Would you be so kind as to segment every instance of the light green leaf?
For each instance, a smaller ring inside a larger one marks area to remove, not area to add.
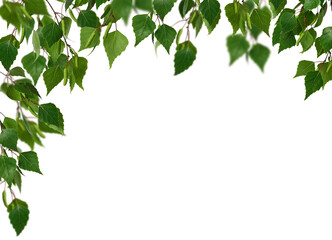
[[[9,98],[16,101],[20,101],[21,100],[21,96],[20,92],[18,92],[15,88],[13,84],[5,83],[4,82],[1,86],[1,91],[7,95],[8,97]]]
[[[312,71],[307,73],[305,79],[305,83],[306,93],[305,100],[313,93],[319,90],[323,85],[323,80],[321,75],[319,71]]]
[[[28,152],[24,152],[20,154],[18,158],[19,162],[19,167],[22,169],[35,172],[41,174],[42,174],[39,168],[39,163],[37,153],[33,152],[34,151],[30,151]]]
[[[196,38],[201,29],[203,22],[203,18],[200,12],[196,10],[193,13],[193,17],[191,18],[191,22],[192,26],[196,31]]]
[[[8,41],[0,43],[0,60],[5,69],[8,71],[16,58],[16,57],[18,53],[17,49],[14,46],[10,41]]]
[[[72,19],[68,17],[63,17],[60,22],[60,24],[63,34],[67,37],[69,33],[71,26],[72,23]]]
[[[249,44],[248,42],[243,35],[239,34],[235,34],[237,35],[232,35],[227,37],[227,45],[228,51],[230,55],[230,65],[231,65],[239,58],[247,52],[249,48]]]
[[[88,67],[87,65],[88,63],[87,59],[83,57],[78,57],[77,63],[75,63],[75,59],[73,58],[70,60],[67,66],[68,71],[68,75],[69,79],[75,83],[82,89],[84,89],[83,86],[83,79],[85,75],[86,71]]]
[[[189,68],[193,63],[196,58],[197,50],[191,42],[187,42],[182,43],[177,46],[177,51],[175,54],[174,60],[175,74],[173,75],[177,75],[183,72]]]
[[[55,67],[51,67],[44,72],[43,75],[44,80],[47,90],[47,95],[50,93],[52,89],[60,83],[64,77],[64,75],[63,70],[59,67],[61,66],[53,66]]]
[[[29,217],[29,209],[24,206],[20,205],[16,205],[16,206],[9,214],[9,218],[12,225],[15,230],[17,235],[18,235],[22,232],[26,225],[28,221]]]
[[[25,7],[27,11],[30,15],[34,14],[41,15],[49,15],[47,8],[45,4],[44,0],[24,0]]]
[[[63,33],[62,32],[61,28],[54,22],[43,27],[41,31],[43,35],[43,36],[48,44],[49,48],[50,47],[55,43],[61,38]]]
[[[128,45],[128,39],[122,33],[117,30],[108,34],[106,38],[105,37],[103,43],[109,62],[109,64],[110,68],[111,68],[114,61],[117,57],[121,55],[124,50],[125,52],[125,50]]]
[[[230,3],[225,6],[225,13],[227,17],[229,22],[231,23],[233,30],[233,34],[234,34],[238,31],[240,22],[240,13],[238,8],[236,12],[235,9],[234,4],[237,4],[239,8],[239,4],[237,2],[235,3]]]
[[[270,50],[268,48],[261,44],[257,43],[258,44],[253,45],[249,53],[250,58],[257,64],[262,71],[262,72],[264,71],[264,67],[268,59],[270,54]]]
[[[18,136],[17,131],[14,129],[3,129],[0,135],[0,143],[2,146],[16,151],[17,150],[17,146]]]
[[[251,23],[263,31],[269,36],[269,28],[271,20],[271,14],[270,10],[266,7],[261,8],[263,9],[254,9],[250,17]]]
[[[136,39],[135,46],[136,46],[143,40],[147,37],[154,32],[154,30],[156,27],[155,23],[152,20],[147,14],[142,14],[144,15],[137,15],[133,17],[132,24]]]
[[[83,27],[82,29],[81,27],[80,38],[80,43],[81,43],[79,52],[80,51],[89,48],[95,47],[99,45],[100,43],[100,36],[101,30],[99,29],[88,27]]]
[[[304,10],[310,10],[318,7],[321,1],[322,0],[304,0],[304,6],[303,4]]]
[[[300,42],[301,44],[303,49],[302,53],[310,49],[312,45],[313,45],[316,38],[316,33],[314,29],[309,29],[311,30],[307,31],[304,32]]]
[[[24,68],[29,74],[32,78],[34,82],[34,84],[36,84],[41,74],[46,66],[46,59],[42,56],[37,57],[36,53],[32,52],[22,58],[22,64]]]
[[[153,6],[160,18],[163,20],[166,15],[170,12],[174,5],[174,1],[172,0],[154,0],[153,2]]]
[[[322,63],[318,65],[319,73],[320,71],[323,81],[323,88],[325,87],[326,83],[332,80],[332,66],[331,68],[332,62],[324,62],[326,63]]]
[[[205,20],[206,19],[210,25],[213,25],[214,20],[218,17],[218,13],[219,15],[221,10],[220,7],[220,3],[216,0],[204,0],[199,6],[199,10],[200,10]]]
[[[155,35],[157,39],[164,47],[169,54],[169,52],[170,48],[176,36],[176,30],[173,28],[165,24],[163,24],[163,25],[159,27],[157,31],[156,30]]]
[[[40,42],[38,33],[35,31],[33,31],[32,38],[32,42],[34,50],[36,54],[36,58],[38,58],[40,54]]]
[[[315,70],[315,66],[314,62],[305,60],[301,60],[303,61],[300,61],[298,65],[296,74],[295,74],[294,78],[297,77],[305,75],[309,72],[311,72]]]
[[[4,156],[0,156],[0,178],[3,178],[10,186],[12,182],[13,181],[16,168],[16,160],[13,158],[8,157]]]

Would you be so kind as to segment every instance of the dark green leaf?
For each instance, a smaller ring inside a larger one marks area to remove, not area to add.
[[[10,75],[13,76],[20,76],[25,77],[25,73],[23,69],[20,67],[15,67],[10,70]]]
[[[9,218],[12,225],[15,230],[17,235],[18,235],[22,232],[26,225],[28,221],[29,217],[29,211],[26,207],[21,205],[17,205],[9,214]]]
[[[44,72],[43,75],[44,80],[47,90],[47,95],[50,93],[52,89],[60,83],[64,77],[64,75],[63,70],[59,67],[61,66],[53,66],[55,67],[51,67]]]
[[[88,67],[87,65],[88,63],[87,59],[86,59],[83,57],[78,57],[77,63],[75,63],[75,59],[73,58],[70,60],[67,66],[68,71],[68,75],[69,79],[75,83],[82,89],[84,89],[82,84],[86,71]]]
[[[179,5],[179,11],[182,18],[184,18],[187,13],[192,9],[195,4],[193,0],[182,0]]]
[[[14,129],[3,129],[0,135],[0,143],[2,146],[16,151],[17,150],[17,146],[18,136],[17,131]]]
[[[271,14],[270,10],[266,7],[261,8],[263,9],[254,9],[250,17],[251,23],[263,31],[269,36],[269,28],[271,20]]]
[[[49,103],[45,104],[41,104],[39,107],[38,117],[40,121],[51,124],[56,126],[60,126],[59,119],[58,111],[56,106],[52,103]]]
[[[218,17],[218,13],[219,15],[221,10],[220,7],[220,3],[216,0],[204,0],[199,6],[199,10],[200,10],[205,20],[206,19],[210,25],[213,25],[214,20]]]
[[[323,85],[323,80],[321,75],[319,71],[312,71],[307,73],[305,79],[305,83],[306,93],[305,100],[313,93],[319,90]]]
[[[4,156],[0,156],[0,178],[3,178],[10,186],[14,178],[16,167],[16,160],[13,158],[8,157]]]
[[[49,15],[47,8],[45,4],[44,0],[24,0],[25,7],[26,9],[30,15],[34,14],[41,15]]]
[[[77,25],[80,27],[91,27],[96,28],[100,25],[99,20],[95,12],[91,10],[81,10],[79,14],[77,20]]]
[[[190,42],[185,42],[183,43],[178,45],[177,50],[176,54],[175,52],[174,63],[175,71],[175,75],[177,75],[183,72],[189,68],[193,63],[196,58],[196,55],[197,51],[193,44]]]
[[[304,10],[310,10],[318,7],[321,1],[322,0],[304,0]]]
[[[33,94],[39,97],[40,97],[40,95],[37,90],[29,81],[21,80],[16,80],[15,83],[15,89],[22,93],[29,94]]]
[[[35,172],[41,174],[42,174],[39,168],[39,164],[38,157],[36,153],[32,151],[28,151],[30,152],[24,152],[19,155],[19,167],[22,169]]]
[[[169,52],[170,48],[176,36],[176,30],[171,27],[165,24],[163,24],[163,25],[159,27],[157,31],[156,30],[155,35],[157,39],[164,47],[169,54]]]
[[[10,41],[6,41],[8,42],[4,42],[0,43],[0,60],[5,69],[8,71],[16,58],[16,57],[18,53],[17,49],[14,46]]]
[[[293,32],[289,32],[285,33],[281,32],[280,39],[279,53],[285,49],[290,48],[296,45],[296,40],[294,35]]]
[[[166,15],[170,12],[174,5],[174,1],[172,0],[154,0],[153,2],[153,6],[160,18],[163,20]]]
[[[62,32],[61,28],[54,22],[43,27],[41,31],[43,35],[43,36],[47,42],[49,47],[50,47],[55,43],[61,38],[63,33]]]
[[[262,71],[262,72],[264,71],[264,67],[268,59],[270,54],[270,50],[268,48],[261,44],[257,43],[258,44],[254,44],[249,53],[249,55],[253,61],[257,64]]]
[[[319,73],[320,71],[323,81],[323,89],[327,82],[328,82],[332,80],[332,62],[324,62],[326,63],[322,63],[318,65]]]
[[[111,4],[113,11],[114,15],[123,19],[125,23],[127,23],[131,12],[132,4],[132,0],[113,0],[112,4]]]
[[[235,34],[237,35],[232,35],[227,37],[227,45],[228,51],[230,55],[230,65],[232,64],[239,58],[247,52],[249,48],[249,44],[247,40],[240,34]]]
[[[323,48],[325,52],[328,52],[332,47],[332,27],[327,27],[323,29],[323,32],[321,37],[319,37],[319,40],[320,44]]]
[[[240,13],[238,7],[239,9],[239,5],[236,1],[236,3],[232,3],[227,4],[225,8],[225,12],[229,22],[231,23],[233,30],[233,34],[234,34],[238,31],[240,24]],[[235,11],[235,9],[234,4],[237,4],[238,6],[237,11]]]
[[[152,11],[152,0],[136,0],[135,2],[135,6],[140,9],[148,11]]]
[[[281,27],[283,32],[288,32],[293,30],[297,25],[297,21],[295,15],[295,11],[293,10],[291,11],[285,11],[281,14],[280,21]]]

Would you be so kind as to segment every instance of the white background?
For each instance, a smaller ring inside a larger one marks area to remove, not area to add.
[[[243,57],[230,68],[225,38],[231,31],[230,24],[226,21],[223,10],[221,21],[213,34],[208,37],[205,28],[197,39],[191,39],[198,49],[197,59],[189,70],[178,76],[173,76],[173,65],[174,45],[169,57],[164,49],[159,48],[157,58],[149,37],[134,49],[134,37],[131,26],[118,28],[130,39],[130,45],[109,70],[106,56],[101,45],[89,58],[89,67],[84,82],[85,92],[77,88],[70,95],[68,87],[58,86],[46,97],[44,84],[41,78],[38,87],[43,94],[42,103],[55,102],[64,115],[66,136],[50,135],[44,141],[45,148],[36,148],[43,176],[28,172],[23,179],[23,191],[17,196],[29,203],[30,219],[26,228],[18,238],[10,225],[5,208],[0,208],[1,239],[8,240],[20,239],[49,240],[67,239],[158,240],[239,240],[248,239],[263,240],[332,239],[332,170],[331,157],[332,115],[331,111],[332,89],[330,84],[304,102],[305,91],[303,78],[293,79],[299,59],[316,60],[314,48],[307,54],[301,56],[299,47],[277,54],[277,47],[271,48],[272,55],[266,66],[264,75],[252,62],[247,63]],[[2,95],[0,101],[2,111],[8,116],[15,116],[15,105],[10,105]],[[168,16],[165,22],[174,23],[179,18]],[[270,40],[262,35],[261,41],[270,45]],[[87,57],[88,51],[80,54]]]

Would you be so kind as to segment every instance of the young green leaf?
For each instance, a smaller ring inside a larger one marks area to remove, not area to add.
[[[155,23],[152,20],[147,14],[142,14],[144,15],[138,15],[134,16],[132,20],[132,24],[136,39],[135,46],[136,46],[143,40],[147,37],[154,32],[154,30],[156,27]]]
[[[268,48],[261,44],[257,43],[258,44],[253,45],[249,53],[250,58],[258,65],[262,72],[264,71],[264,67],[268,59],[270,54],[270,50]]]
[[[83,86],[83,79],[85,75],[86,71],[88,67],[88,62],[86,58],[82,57],[78,57],[77,62],[77,64],[75,64],[75,58],[72,58],[69,62],[67,66],[68,72],[68,76],[71,81],[75,83],[82,89],[84,89]]]
[[[249,44],[248,42],[243,35],[239,34],[235,34],[237,35],[232,35],[227,37],[227,45],[228,51],[230,55],[230,65],[231,65],[239,58],[247,52],[249,48]]]
[[[16,160],[13,158],[4,156],[0,156],[0,178],[3,178],[10,186],[12,182],[13,181],[16,168]]]
[[[16,57],[18,53],[17,49],[14,46],[10,41],[8,41],[0,43],[0,60],[5,69],[8,71],[16,58]]]
[[[321,75],[319,71],[311,71],[306,74],[305,81],[305,85],[306,91],[305,100],[313,93],[319,90],[323,85],[323,80]]]
[[[219,15],[221,10],[220,7],[220,3],[216,0],[204,0],[199,6],[199,10],[200,10],[203,16],[207,21],[210,25],[213,25],[214,20],[218,17],[218,13]]]
[[[51,90],[61,82],[64,76],[63,71],[59,66],[55,66],[47,69],[43,74],[44,81],[47,89],[47,96],[51,91]]]
[[[81,43],[79,51],[81,51],[85,49],[95,47],[99,45],[100,43],[100,36],[101,30],[99,29],[88,27],[83,27],[82,29],[81,27],[80,37],[80,41]]]
[[[108,34],[106,38],[104,38],[103,44],[109,61],[109,65],[111,69],[114,60],[124,52],[129,43],[128,40],[120,31],[116,30]]]
[[[9,148],[16,151],[17,150],[17,146],[18,136],[17,131],[14,129],[3,129],[0,135],[0,144],[4,147]]]
[[[168,53],[172,44],[173,43],[176,36],[176,30],[173,28],[165,24],[161,25],[155,33],[155,35],[157,39],[164,47]]]
[[[174,1],[172,0],[154,0],[153,2],[153,6],[159,16],[163,21],[164,19],[164,17],[170,12],[174,5]]]
[[[37,153],[33,152],[34,151],[30,151],[28,152],[24,152],[20,154],[18,158],[19,162],[19,167],[22,169],[35,172],[41,174],[42,174],[39,168],[39,163]]]
[[[60,22],[60,24],[63,34],[67,37],[69,33],[71,26],[72,23],[72,19],[68,17],[63,17]]]
[[[40,42],[38,33],[35,31],[33,31],[32,38],[32,42],[34,50],[36,54],[36,57],[39,57],[40,53]]]
[[[266,7],[261,8],[263,9],[254,9],[250,17],[251,23],[263,31],[269,36],[269,28],[271,20],[271,14],[270,10]]]
[[[303,60],[298,63],[297,71],[294,77],[294,78],[297,77],[305,75],[309,72],[311,72],[315,70],[315,66],[314,62],[305,60]]]

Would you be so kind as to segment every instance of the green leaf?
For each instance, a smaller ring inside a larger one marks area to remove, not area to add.
[[[17,235],[18,235],[22,232],[26,225],[28,221],[29,217],[29,211],[26,207],[21,205],[17,205],[9,214],[9,218],[12,225],[15,230]]]
[[[43,36],[48,44],[49,48],[50,47],[55,43],[61,38],[63,33],[62,32],[61,28],[54,22],[43,27],[41,31],[43,35]]]
[[[253,61],[257,64],[262,71],[262,72],[264,71],[264,67],[268,59],[270,54],[270,50],[268,48],[261,44],[257,43],[258,44],[254,44],[249,53],[249,55]]]
[[[80,27],[91,27],[96,28],[100,25],[99,20],[95,12],[91,10],[81,10],[79,14],[77,20],[77,25]]]
[[[174,1],[172,0],[154,0],[153,2],[153,6],[155,10],[161,19],[164,20],[164,17],[170,12],[174,5]]]
[[[40,97],[40,95],[35,87],[30,83],[32,81],[26,79],[22,79],[20,80],[16,80],[15,83],[15,89],[22,93],[30,95],[32,94],[37,96]]]
[[[203,18],[200,12],[196,10],[193,13],[193,17],[191,18],[191,22],[192,26],[196,31],[196,38],[201,29],[203,22]]]
[[[325,52],[328,52],[332,47],[332,27],[327,27],[323,29],[323,31],[322,36],[321,36],[318,38],[321,46],[322,46]]]
[[[303,4],[304,10],[310,10],[318,7],[321,1],[322,0],[304,0],[304,6]]]
[[[211,26],[208,21],[205,19],[203,19],[204,22],[208,30],[208,33],[211,34],[213,30],[214,30],[220,19],[221,10],[219,8],[219,12],[217,16],[214,20]]]
[[[293,10],[289,11],[285,11],[281,14],[280,21],[281,27],[283,32],[288,32],[293,30],[297,25],[297,21],[295,15],[295,11]]]
[[[213,25],[214,20],[218,17],[218,13],[219,15],[221,10],[220,7],[220,3],[216,0],[204,0],[199,6],[199,10],[200,10],[205,20],[206,19],[210,25]]]
[[[19,92],[15,89],[14,85],[7,83],[3,83],[1,86],[1,91],[7,95],[8,97],[9,98],[15,101],[19,101],[21,100],[21,96],[20,92]]]
[[[58,119],[59,125],[57,126],[53,124],[47,123],[39,120],[38,125],[40,130],[44,132],[51,133],[56,133],[64,135],[64,123],[63,116],[59,109],[57,108]]]
[[[264,32],[269,36],[269,28],[271,20],[271,14],[270,10],[266,7],[261,8],[263,9],[254,9],[250,17],[251,23]]]
[[[2,146],[16,151],[17,150],[17,146],[18,136],[17,131],[14,129],[3,129],[0,135],[0,143]]]
[[[65,0],[65,10],[66,10],[70,7],[73,2],[73,0]],[[98,3],[100,0],[97,0]]]
[[[113,11],[114,15],[123,19],[125,23],[127,23],[131,12],[132,4],[132,0],[113,0],[112,4],[111,4]]]
[[[312,45],[313,45],[316,38],[316,33],[314,29],[309,29],[311,30],[307,31],[304,32],[300,42],[301,44],[303,49],[302,53],[310,49]]]
[[[147,14],[142,14],[144,15],[138,15],[134,16],[132,20],[132,24],[136,39],[135,46],[136,46],[143,40],[147,37],[154,32],[154,30],[156,27],[155,23],[152,20]]]
[[[296,74],[295,74],[294,78],[297,77],[305,75],[309,72],[311,72],[315,70],[315,66],[314,62],[305,60],[301,60],[303,61],[300,61],[298,65]]]
[[[60,126],[59,119],[58,111],[56,106],[52,103],[49,103],[45,104],[41,104],[39,107],[38,117],[39,121],[40,121],[57,126]]]
[[[109,64],[110,68],[111,68],[114,61],[117,57],[121,55],[124,50],[125,52],[125,50],[128,45],[128,39],[122,33],[117,30],[108,34],[106,38],[105,37],[103,43],[109,62]]]
[[[12,24],[16,29],[20,30],[21,24],[25,22],[23,13],[21,7],[22,5],[18,3],[9,2],[7,1],[3,1],[3,5],[0,8],[0,15],[7,23],[8,24]]]
[[[240,5],[236,2],[237,3],[230,3],[225,6],[225,13],[227,17],[229,22],[231,23],[233,30],[233,34],[234,34],[238,31],[240,24],[240,14],[239,9],[235,10],[234,4],[237,4],[238,6]]]
[[[21,193],[22,181],[21,174],[17,171],[15,171],[15,172],[12,184],[18,187],[18,188]]]
[[[163,25],[159,27],[157,31],[156,30],[155,35],[157,39],[164,47],[169,54],[169,52],[170,48],[176,36],[176,30],[173,28],[165,24],[163,24]]]
[[[36,54],[36,56],[37,58],[40,54],[40,47],[41,49],[40,43],[39,36],[37,32],[35,31],[33,31],[32,40],[33,47]]]
[[[320,10],[318,15],[316,23],[314,27],[316,27],[320,26],[326,14],[327,10],[327,3],[325,3]]]
[[[173,75],[177,75],[183,72],[189,68],[193,63],[196,58],[197,50],[191,42],[187,42],[182,43],[177,46],[177,51],[175,54],[174,60],[175,74]]]
[[[24,152],[20,154],[18,158],[19,162],[19,167],[22,169],[35,172],[41,174],[42,174],[39,168],[39,163],[37,153],[33,152],[34,151],[30,151],[28,152]]]
[[[152,11],[152,0],[136,0],[135,2],[135,6],[140,9],[148,11]]]
[[[18,53],[17,49],[14,46],[10,41],[8,41],[0,43],[0,60],[5,69],[8,71],[16,58],[16,57]]]
[[[332,62],[324,62],[326,63],[322,63],[318,65],[319,73],[320,71],[323,81],[323,88],[325,87],[326,83],[332,80],[332,67],[331,69]]]
[[[100,36],[101,30],[99,29],[88,27],[83,27],[82,29],[81,27],[80,37],[80,41],[81,43],[79,51],[89,48],[95,47],[99,45],[100,43]],[[92,41],[91,39],[92,37]]]
[[[9,73],[11,76],[20,76],[25,77],[25,73],[24,70],[20,67],[15,67],[11,69]]]
[[[273,12],[273,16],[276,17],[284,8],[287,2],[287,0],[270,0],[270,4],[272,12]]]
[[[88,67],[87,65],[88,63],[87,59],[83,57],[78,57],[77,63],[75,63],[75,59],[73,58],[70,60],[67,66],[68,71],[68,75],[69,79],[75,83],[82,89],[84,89],[83,86],[83,79],[86,73],[86,71]]]
[[[54,87],[55,87],[61,82],[64,77],[64,75],[63,70],[59,67],[61,66],[53,66],[55,67],[51,67],[44,72],[43,75],[44,80],[47,90],[47,96],[51,91]]]
[[[289,32],[285,33],[281,32],[280,39],[280,44],[278,52],[279,53],[284,50],[288,48],[290,48],[296,45],[296,40],[294,35],[293,32]]]
[[[8,157],[4,156],[0,156],[0,178],[3,178],[10,186],[12,182],[13,181],[16,168],[16,160],[13,158]]]
[[[319,90],[323,85],[323,80],[321,75],[319,71],[312,71],[307,73],[305,79],[305,83],[306,93],[305,100],[313,93]]]
[[[29,74],[32,78],[34,82],[34,84],[36,84],[41,74],[46,66],[46,60],[43,56],[39,56],[37,57],[36,53],[32,52],[22,58],[22,64],[24,68]]]
[[[193,0],[182,0],[179,5],[179,11],[182,18],[184,18],[187,13],[193,8],[195,4]]]
[[[227,37],[227,45],[228,51],[230,55],[230,65],[231,65],[239,58],[247,52],[249,48],[249,44],[248,42],[243,35],[239,34],[235,34],[237,35],[232,35]]]
[[[15,120],[11,118],[6,117],[3,122],[3,126],[4,125],[6,129],[13,129],[17,130],[17,124]]]
[[[69,33],[71,26],[72,23],[72,19],[68,17],[63,17],[60,22],[60,24],[63,34],[67,37]]]
[[[44,0],[24,0],[25,7],[27,11],[30,15],[34,14],[41,15],[49,15],[47,8],[45,4]]]

